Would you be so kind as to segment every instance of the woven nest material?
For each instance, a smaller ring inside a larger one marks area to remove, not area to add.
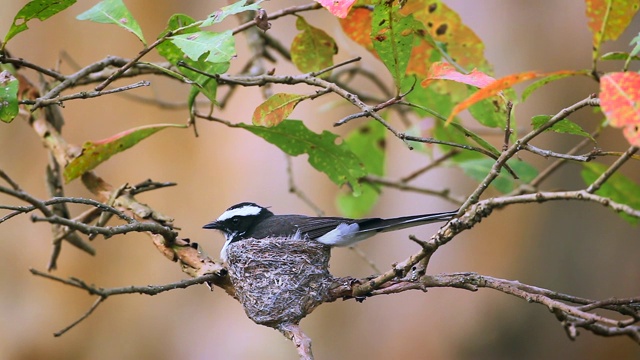
[[[238,299],[243,306],[248,317],[256,323],[276,328],[283,324],[296,324],[328,298],[328,292],[334,280],[328,270],[330,255],[330,248],[315,241],[305,240],[295,240],[283,238],[273,239],[247,239],[230,244],[227,249],[227,259],[231,281],[235,288]]]

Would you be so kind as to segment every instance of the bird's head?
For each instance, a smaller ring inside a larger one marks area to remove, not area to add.
[[[221,231],[225,236],[227,243],[230,243],[239,240],[260,220],[273,215],[273,213],[266,208],[251,202],[243,202],[230,207],[214,221],[202,226],[206,229],[213,229]]]

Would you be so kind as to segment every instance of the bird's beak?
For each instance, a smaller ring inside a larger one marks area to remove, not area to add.
[[[217,221],[213,221],[203,226],[204,229],[215,229],[219,230],[220,229],[220,225]]]

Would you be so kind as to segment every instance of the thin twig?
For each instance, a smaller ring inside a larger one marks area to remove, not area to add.
[[[530,194],[516,195],[510,195],[492,198],[478,202],[477,204],[485,209],[485,211],[492,211],[490,209],[501,208],[507,205],[531,203],[540,203],[548,201],[560,201],[573,200],[594,202],[618,212],[624,213],[633,217],[640,218],[640,210],[631,207],[625,204],[616,202],[606,197],[597,195],[590,193],[586,190],[578,190],[576,191],[546,192],[539,192]]]
[[[8,63],[13,64],[19,66],[23,66],[34,70],[41,74],[43,74],[51,77],[58,81],[63,81],[66,79],[65,76],[55,71],[45,68],[21,58],[12,58],[4,57],[0,55],[0,63]]]
[[[54,197],[64,197],[64,188],[62,182],[60,168],[59,164],[57,163],[53,154],[49,151],[49,163],[46,168],[46,183],[49,196]],[[65,231],[63,226],[52,225],[52,230],[54,239],[52,251],[47,269],[49,272],[57,268],[57,261],[61,251],[61,242],[63,238],[58,236]],[[70,217],[70,212],[65,203],[53,205],[52,210],[56,215],[63,217]],[[71,233],[66,236],[73,236]],[[76,238],[76,240],[83,241],[80,239]]]
[[[357,245],[349,246],[349,249],[352,251],[366,263],[374,272],[378,274],[382,272],[378,266],[376,265],[374,261],[370,259],[366,252],[365,252],[359,247]]]
[[[44,101],[58,96],[62,91],[77,84],[78,80],[101,70],[109,66],[116,65],[123,59],[109,56],[104,59],[89,65],[79,70],[75,73],[65,77],[65,79],[39,98],[34,100]],[[37,101],[31,109],[32,112],[41,106]]]
[[[272,13],[268,16],[268,20],[274,20],[280,17],[284,16],[312,10],[320,9],[322,6],[318,3],[314,2],[306,5],[294,6],[277,11]],[[233,29],[232,32],[234,35],[256,25],[255,19],[243,24]]]
[[[214,281],[221,276],[217,273],[213,273],[164,285],[149,286],[131,286],[116,288],[101,288],[89,285],[85,282],[76,278],[66,279],[31,268],[30,271],[33,275],[40,276],[70,286],[85,290],[91,295],[97,295],[98,298],[87,312],[86,312],[78,319],[66,327],[54,334],[56,337],[62,335],[91,315],[96,308],[110,296],[126,294],[135,294],[156,295],[160,293],[177,289],[184,289],[191,286],[210,282]]]
[[[69,95],[46,99],[28,100],[20,100],[19,104],[34,105],[33,109],[53,104],[62,105],[64,101],[78,99],[84,99],[93,98],[105,95],[131,90],[136,88],[149,86],[152,84],[148,81],[140,81],[133,84],[103,91],[84,91]]]
[[[639,150],[638,146],[632,146],[621,156],[597,179],[585,190],[589,193],[595,193],[615,172]]]
[[[67,226],[80,232],[87,235],[98,234],[102,235],[107,238],[120,234],[124,234],[132,232],[149,232],[163,236],[168,243],[172,243],[177,238],[177,233],[170,228],[154,222],[139,222],[135,221],[124,225],[114,226],[107,226],[103,227],[90,225],[53,215],[54,216],[43,217],[33,216],[31,221],[38,222],[46,222],[54,224],[59,224]]]
[[[286,171],[287,169],[289,192],[294,194],[300,199],[315,212],[319,216],[324,216],[324,211],[318,206],[295,184],[293,170],[293,166],[291,156],[285,155],[287,166]]]
[[[498,156],[482,148],[469,145],[461,144],[447,141],[439,140],[434,138],[428,137],[421,137],[408,135],[404,135],[404,139],[409,141],[413,141],[422,143],[443,145],[457,148],[476,152],[480,153],[489,157],[497,161]]]
[[[377,112],[381,110],[396,104],[404,103],[403,98],[414,89],[415,83],[415,77],[414,82],[409,90],[405,93],[396,95],[374,106],[370,109],[366,109],[365,111],[358,113],[350,115],[334,123],[334,126],[340,126],[354,119],[362,117],[366,117],[371,116],[370,111]]]
[[[349,92],[330,81],[320,78],[312,76],[308,73],[294,76],[287,75],[283,76],[278,76],[266,74],[254,76],[233,76],[226,74],[209,74],[193,67],[183,62],[179,62],[178,66],[184,67],[197,73],[216,79],[219,84],[224,83],[236,84],[244,86],[261,86],[274,83],[290,85],[303,83],[309,85],[323,88],[337,94],[360,109],[369,116],[373,118],[380,123],[397,137],[403,141],[411,150],[412,148],[405,140],[405,135],[399,132],[389,125],[380,115],[376,113],[374,106],[370,106],[361,101],[357,95]]]
[[[7,174],[2,170],[0,168],[0,178],[1,178],[7,182],[15,191],[21,191],[21,189],[19,185]]]
[[[99,92],[105,89],[108,85],[138,62],[141,58],[167,39],[168,37],[173,35],[175,33],[169,30],[169,32],[157,40],[149,46],[141,50],[136,57],[132,59],[113,73],[105,80],[97,86],[95,87],[95,91]]]
[[[337,68],[339,68],[355,62],[359,62],[362,58],[358,56],[341,62],[328,67],[315,72],[308,73],[311,77],[312,76],[316,77],[328,72],[329,72]]]
[[[94,302],[92,306],[79,318],[67,326],[60,330],[54,333],[55,338],[63,335],[77,325],[90,316],[94,311],[101,303],[105,301],[106,297],[98,297]]]
[[[215,280],[221,274],[213,273],[162,285],[131,286],[112,288],[102,288],[89,285],[85,282],[76,278],[72,278],[66,279],[43,272],[33,268],[29,270],[33,275],[40,276],[67,285],[85,290],[92,295],[97,295],[105,298],[112,296],[126,294],[133,294],[156,295],[160,293],[177,289],[184,289],[191,286],[208,282]]]
[[[510,137],[513,132],[511,128],[511,118],[513,106],[513,104],[511,101],[507,101],[506,106],[506,122],[504,134],[504,141],[502,149],[502,151],[506,151],[508,149]]]
[[[394,181],[378,177],[372,175],[368,175],[360,179],[363,182],[375,184],[397,189],[402,191],[406,191],[428,195],[436,196],[444,199],[458,206],[464,202],[464,198],[452,196],[449,189],[439,190],[435,190],[413,186],[408,184],[404,181]]]
[[[539,173],[529,184],[529,185],[535,189],[545,180],[558,169],[568,160],[565,159],[559,159],[553,163]],[[592,141],[588,138],[585,138],[567,152],[568,155],[572,155],[576,153],[583,147]],[[599,129],[590,135],[595,139],[599,134]]]
[[[405,183],[409,182],[413,180],[419,176],[439,166],[447,160],[460,153],[460,149],[451,149],[446,153],[439,157],[435,159],[431,162],[423,167],[416,170],[411,173],[400,179],[400,182]]]
[[[134,185],[130,188],[129,193],[132,195],[134,195],[148,191],[160,189],[167,187],[172,187],[178,184],[174,182],[157,182],[149,179]]]
[[[545,158],[553,157],[555,158],[580,162],[586,162],[590,161],[597,155],[593,152],[585,155],[575,155],[559,153],[548,150],[541,149],[534,146],[530,144],[525,144],[521,146],[522,149],[541,156]]]

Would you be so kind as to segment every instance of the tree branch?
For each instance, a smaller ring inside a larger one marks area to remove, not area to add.
[[[636,146],[632,146],[621,156],[595,181],[585,190],[589,193],[593,193],[597,191],[617,170],[640,149]]]
[[[226,270],[222,268],[217,272],[207,274],[190,279],[187,279],[172,283],[161,285],[131,286],[116,288],[101,288],[90,285],[83,281],[73,277],[66,279],[33,269],[29,269],[33,275],[40,276],[70,286],[85,290],[91,295],[97,295],[98,297],[90,309],[79,318],[68,326],[53,334],[57,337],[62,335],[90,316],[96,308],[110,296],[126,294],[135,294],[156,295],[168,291],[178,289],[184,289],[191,286],[199,284],[218,282],[223,278],[227,276]]]
[[[530,132],[522,137],[514,144],[509,147],[507,151],[503,151],[492,167],[491,171],[487,175],[479,184],[478,186],[461,207],[460,212],[464,211],[470,206],[478,201],[480,197],[489,186],[498,176],[501,169],[505,166],[507,161],[511,158],[534,138],[558,122],[564,119],[574,112],[586,106],[599,106],[599,99],[589,96],[589,97],[574,104],[569,107],[562,110],[554,116],[542,126]]]
[[[417,280],[395,279],[389,279],[374,290],[364,294],[360,292],[366,285],[377,280],[368,278],[356,280],[348,278],[341,278],[336,280],[336,284],[331,291],[331,302],[340,299],[355,299],[359,301],[364,300],[363,296],[367,297],[397,293],[410,290],[418,290],[426,292],[430,288],[443,287],[464,289],[476,292],[479,288],[487,288],[520,298],[527,301],[544,305],[558,317],[564,327],[580,327],[600,335],[614,336],[625,335],[640,343],[640,326],[636,325],[640,320],[640,297],[621,299],[591,300],[560,293],[510,280],[496,278],[475,273],[452,273],[450,274],[426,275]],[[607,310],[628,317],[624,320],[619,320],[609,317],[588,312],[598,309]]]

